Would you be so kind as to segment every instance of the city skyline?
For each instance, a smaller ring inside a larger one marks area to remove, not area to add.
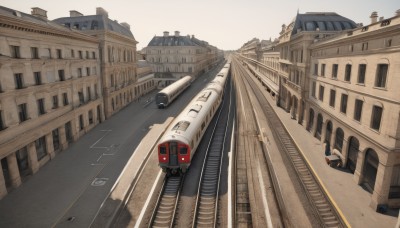
[[[62,17],[69,17],[69,10],[76,10],[85,15],[94,15],[97,7],[101,7],[108,11],[110,19],[128,23],[135,38],[138,42],[138,51],[147,46],[153,36],[162,36],[164,31],[170,32],[179,31],[181,35],[194,35],[198,38],[208,42],[212,45],[224,50],[237,50],[245,43],[253,38],[266,39],[278,39],[282,24],[287,24],[295,17],[296,13],[317,12],[335,12],[354,21],[365,25],[370,23],[370,16],[373,11],[378,11],[378,17],[390,18],[394,16],[396,10],[400,9],[400,4],[392,0],[385,1],[385,5],[381,2],[347,1],[341,0],[334,3],[329,3],[310,1],[295,1],[289,0],[277,2],[272,5],[265,1],[258,0],[252,1],[253,5],[243,1],[228,1],[224,0],[215,2],[209,0],[201,1],[186,1],[178,0],[172,1],[132,2],[121,0],[111,2],[90,0],[83,2],[74,0],[67,2],[44,2],[37,0],[32,0],[23,2],[7,0],[3,0],[1,5],[5,7],[20,11],[29,15],[32,7],[38,7],[47,11],[48,20],[52,20]]]

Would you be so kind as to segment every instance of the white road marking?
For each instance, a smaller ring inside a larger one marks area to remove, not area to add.
[[[140,214],[137,220],[134,228],[139,228],[141,223],[146,210],[149,204],[153,194],[154,194],[155,189],[160,178],[162,173],[162,170],[160,170],[156,179],[148,196],[144,206],[143,206]]]
[[[92,148],[97,148],[108,149],[108,147],[94,147],[97,143],[101,141],[104,137],[112,131],[113,130],[102,130],[100,131],[105,131],[106,133],[99,139],[93,144],[89,147]]]

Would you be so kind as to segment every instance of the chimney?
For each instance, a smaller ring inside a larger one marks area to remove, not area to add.
[[[122,22],[121,25],[127,29],[130,30],[130,25],[128,23],[124,22]]]
[[[370,17],[371,19],[371,24],[376,23],[377,22],[378,14],[375,10],[374,12],[372,12]]]
[[[395,16],[400,16],[400,9],[399,9],[395,12]]]
[[[96,15],[102,15],[108,18],[108,12],[101,7],[97,7],[96,10]]]
[[[85,16],[83,14],[75,10],[71,10],[70,13],[70,17],[76,17]]]
[[[46,11],[42,9],[37,7],[33,7],[31,12],[31,16],[32,15],[36,17],[40,18],[44,20],[47,20],[47,11]]]
[[[167,31],[162,32],[164,33],[164,37],[168,37],[169,36],[169,32]]]
[[[180,36],[180,32],[179,31],[175,31],[175,37],[179,37]]]

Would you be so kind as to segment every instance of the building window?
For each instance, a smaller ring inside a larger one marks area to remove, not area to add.
[[[320,85],[319,90],[319,100],[322,101],[323,101],[324,93],[324,86]]]
[[[316,98],[316,82],[314,81],[312,82],[311,95],[312,97]]]
[[[23,75],[20,73],[16,73],[18,74],[14,74],[15,82],[16,89],[22,89],[24,88],[23,83]]]
[[[90,76],[91,75],[90,68],[91,67],[86,67],[87,76]]]
[[[364,42],[366,43],[362,43],[362,51],[368,50],[368,42]]]
[[[314,75],[318,75],[318,64],[316,64],[318,63],[314,64]]]
[[[391,47],[392,43],[392,39],[386,39],[385,42],[385,46],[387,47]]]
[[[357,83],[362,84],[366,83],[365,82],[366,66],[366,64],[361,64],[359,65],[359,69]]]
[[[111,87],[114,87],[114,76],[115,75],[111,74]]]
[[[352,65],[350,64],[346,64],[345,72],[345,76],[344,80],[346,81],[350,81],[351,77],[351,69]]]
[[[31,58],[34,59],[38,59],[39,58],[39,54],[38,49],[37,47],[31,47]]]
[[[27,120],[28,118],[27,107],[26,103],[21,103],[23,104],[18,105],[19,118],[20,122],[23,122]]]
[[[79,118],[79,122],[80,130],[83,130],[84,128],[83,115],[80,115]]]
[[[93,124],[93,111],[91,110],[89,110],[88,114],[89,120],[89,124]]]
[[[58,74],[60,82],[61,81],[65,81],[65,75],[64,70],[58,70]]]
[[[325,66],[327,65],[323,64],[321,66],[321,76],[325,76]]]
[[[338,68],[338,64],[333,64],[332,67],[332,78],[336,78],[335,79],[337,78]]]
[[[60,149],[59,131],[57,127],[56,129],[55,129],[52,131],[53,145],[55,151],[58,151],[56,150]]]
[[[381,122],[382,114],[383,110],[382,107],[377,106],[373,106],[372,113],[371,124],[371,128],[375,130],[379,131]]]
[[[54,95],[52,98],[53,104],[53,109],[59,108],[58,107],[58,95]]]
[[[63,93],[63,105],[65,106],[69,104],[68,100],[68,96],[67,93]]]
[[[47,152],[46,147],[46,143],[45,136],[43,136],[41,137],[35,141],[35,144],[37,156],[37,160],[39,161],[46,156]]]
[[[3,120],[3,112],[4,111],[0,110],[0,131],[5,129],[6,128]]]
[[[96,83],[94,86],[95,97],[97,100],[98,96],[98,92],[97,89],[98,91],[97,85]]]
[[[78,51],[79,55],[79,58],[82,59],[83,59],[82,51]]]
[[[361,119],[362,112],[363,102],[362,100],[357,99],[356,98],[355,103],[354,118],[355,120],[360,121]]]
[[[48,55],[48,56],[51,60],[52,56],[51,53],[51,49],[49,48],[47,49]]]
[[[45,114],[44,98],[39,99],[37,100],[38,110],[38,114],[41,115]]]
[[[71,58],[75,58],[75,54],[74,50],[71,49]]]
[[[332,89],[330,91],[330,98],[329,105],[332,107],[336,106],[335,105],[335,101],[336,91]]]
[[[340,112],[344,113],[345,115],[347,110],[347,105],[348,95],[344,94],[342,94],[341,101]]]
[[[42,83],[41,76],[41,72],[34,72],[34,76],[35,84],[37,85],[41,85]]]
[[[87,87],[87,93],[89,102],[91,99],[91,92],[90,87]]]
[[[10,53],[12,58],[21,58],[20,53],[20,47],[18,46],[10,46]]]
[[[61,49],[57,49],[57,57],[58,59],[62,59],[62,50]]]
[[[82,76],[82,68],[78,68],[78,77],[81,78]]]
[[[388,68],[388,64],[378,64],[377,70],[376,74],[375,87],[379,87],[384,88],[386,87],[386,81]]]
[[[79,99],[80,103],[80,105],[84,104],[84,96],[82,91],[79,91],[78,94]]]
[[[96,55],[94,51],[92,53],[92,58],[95,59],[96,59]]]
[[[72,129],[71,122],[67,122],[65,125],[65,129],[66,139],[68,143],[71,143],[73,140]]]
[[[89,59],[89,51],[86,51],[86,59]]]

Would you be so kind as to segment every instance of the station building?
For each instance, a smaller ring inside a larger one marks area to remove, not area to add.
[[[119,23],[115,20],[111,20],[108,16],[108,12],[99,6],[96,10],[96,15],[84,15],[74,10],[70,10],[70,17],[64,17],[53,20],[67,28],[74,30],[96,37],[99,42],[99,51],[101,55],[100,61],[102,86],[104,99],[104,110],[106,118],[109,118],[138,97],[144,93],[137,84],[138,80],[136,58],[136,44],[138,43],[130,30],[130,25],[126,23]]]
[[[47,12],[39,8],[32,8],[31,15],[0,6],[0,161],[0,198],[6,195],[9,190],[20,185],[24,177],[34,174],[42,166],[70,144],[98,124],[104,120],[102,92],[100,73],[100,55],[96,38],[61,26],[47,19]]]
[[[208,71],[220,61],[223,59],[223,53],[215,47],[210,45],[206,42],[198,39],[193,36],[181,36],[179,31],[175,31],[174,35],[169,35],[169,32],[164,32],[163,36],[155,36],[144,49],[145,58],[151,66],[159,87],[163,87],[183,77],[188,75],[196,77]]]
[[[332,151],[344,161],[343,167],[354,174],[354,181],[372,194],[371,206],[377,210],[382,210],[386,206],[400,208],[400,79],[400,9],[395,17],[386,19],[378,18],[377,12],[373,12],[371,16],[371,24],[347,31],[329,38],[313,42],[309,48],[310,52],[309,91],[305,113],[304,126],[313,136],[324,142],[329,142]]]

